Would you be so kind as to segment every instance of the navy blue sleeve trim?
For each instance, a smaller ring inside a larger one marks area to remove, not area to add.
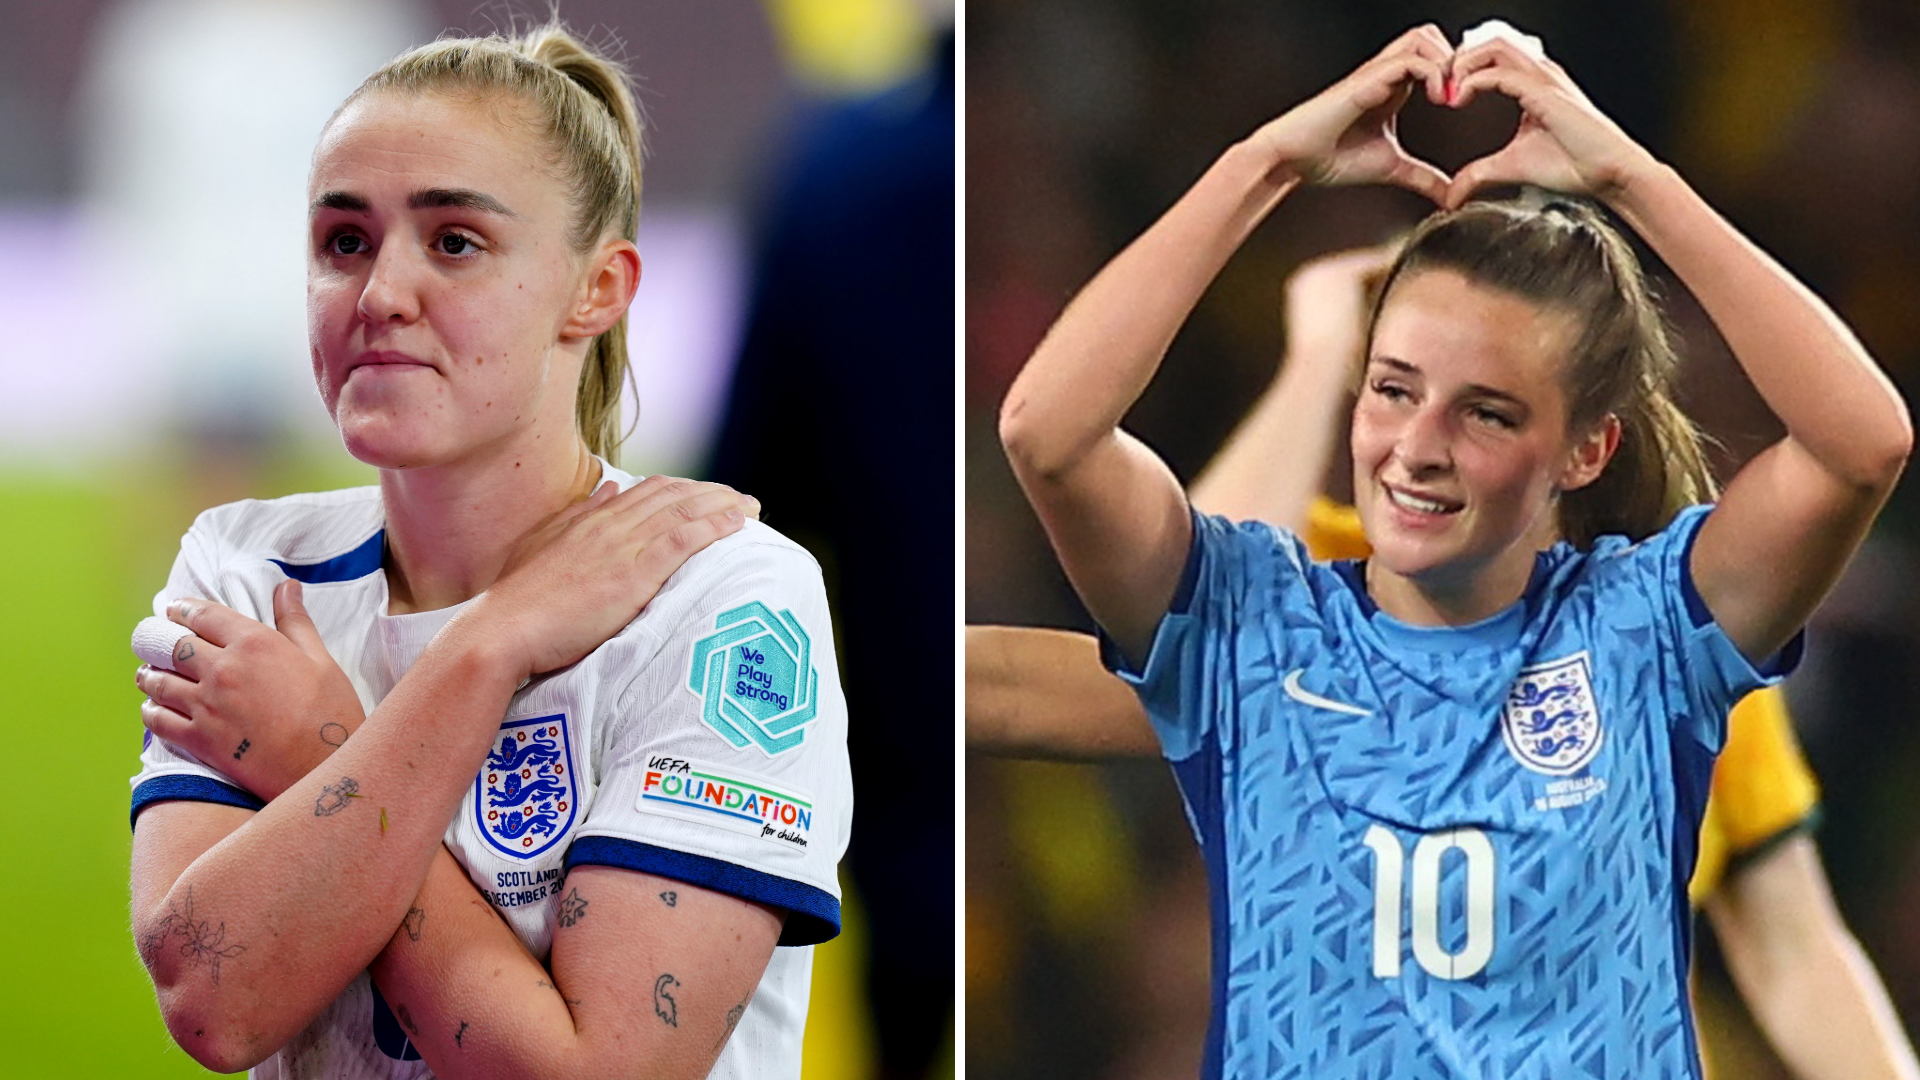
[[[837,937],[841,929],[840,902],[822,889],[713,858],[675,851],[631,840],[604,836],[588,836],[573,842],[565,860],[568,871],[578,865],[606,865],[671,878],[739,898],[787,910],[789,914],[778,944],[782,946],[814,945]]]
[[[266,803],[244,790],[211,778],[193,775],[169,775],[152,778],[139,784],[133,791],[129,827],[134,825],[143,809],[155,803],[165,801],[198,801],[234,806],[256,811],[264,808]]]
[[[1201,533],[1205,523],[1201,513],[1189,506],[1191,523],[1189,548],[1179,581],[1168,608],[1168,614],[1186,614],[1190,607],[1198,582],[1202,546]]]
[[[1202,546],[1200,536],[1204,524],[1202,515],[1189,505],[1191,524],[1189,547],[1180,577],[1166,614],[1181,615],[1188,613],[1198,582]],[[1138,675],[1128,664],[1125,656],[1103,628],[1096,626],[1096,636],[1102,661],[1107,670]]]
[[[1690,623],[1694,629],[1703,629],[1716,621],[1697,589],[1691,574],[1691,552],[1706,519],[1706,515],[1699,515],[1691,525],[1691,531],[1684,541],[1679,572],[1681,589]],[[1775,654],[1754,665],[1756,672],[1766,678],[1783,677],[1797,669],[1804,655],[1806,632],[1804,626]]]
[[[1690,531],[1683,544],[1679,572],[1681,591],[1692,628],[1701,629],[1713,623],[1713,616],[1699,593],[1692,577],[1691,566],[1691,554],[1706,516],[1702,514],[1691,523]]]
[[[384,555],[384,530],[382,529],[351,551],[339,556],[318,563],[306,564],[294,564],[275,559],[269,560],[282,569],[289,577],[307,584],[317,584],[355,580],[381,569]]]

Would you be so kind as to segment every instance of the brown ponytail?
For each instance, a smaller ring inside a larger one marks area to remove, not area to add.
[[[640,209],[644,124],[623,66],[577,39],[556,19],[520,34],[440,40],[406,52],[373,74],[341,106],[375,90],[512,93],[531,106],[572,187],[576,216],[570,238],[575,251],[586,252],[611,233],[634,241]],[[625,435],[619,428],[622,389],[633,381],[626,346],[627,317],[623,317],[589,345],[575,399],[578,431],[591,452],[611,459]]]
[[[1577,316],[1582,327],[1563,376],[1570,404],[1569,428],[1579,431],[1613,414],[1622,425],[1618,450],[1598,480],[1560,496],[1560,535],[1576,546],[1586,548],[1600,535],[1619,534],[1638,540],[1663,529],[1682,508],[1715,498],[1718,491],[1706,462],[1702,434],[1674,402],[1672,391],[1679,359],[1657,301],[1626,239],[1590,204],[1558,195],[1532,194],[1511,202],[1478,202],[1427,219],[1412,234],[1388,274],[1373,316],[1400,277],[1426,269],[1449,268],[1474,281]]]

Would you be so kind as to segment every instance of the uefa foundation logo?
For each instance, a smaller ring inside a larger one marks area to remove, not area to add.
[[[755,746],[770,757],[801,745],[807,723],[814,718],[818,674],[811,661],[809,637],[789,609],[775,614],[762,603],[752,602],[717,615],[714,633],[694,643],[688,688],[703,700],[703,721],[736,748]]]

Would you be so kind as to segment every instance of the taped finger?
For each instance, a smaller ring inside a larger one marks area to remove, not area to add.
[[[1506,21],[1497,18],[1487,20],[1463,33],[1459,47],[1462,52],[1491,41],[1506,41],[1524,54],[1537,61],[1545,59],[1543,42],[1538,36],[1526,33]]]
[[[141,620],[135,627],[132,637],[132,651],[145,663],[156,668],[175,671],[174,655],[177,646],[182,639],[192,636],[193,632],[188,627],[164,618],[151,616]]]

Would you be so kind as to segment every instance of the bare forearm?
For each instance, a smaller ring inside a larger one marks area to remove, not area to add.
[[[136,915],[136,932],[163,1006],[184,1047],[203,1061],[235,1066],[257,1062],[313,1018],[376,955],[404,914],[497,726],[473,718],[501,716],[518,680],[457,633],[435,643],[345,746],[187,868],[157,905]]]
[[[1109,263],[1069,305],[1016,380],[1002,408],[1002,434],[1017,467],[1044,477],[1064,472],[1111,432],[1150,382],[1171,341],[1210,283],[1245,238],[1295,184],[1268,155],[1243,142],[1228,150],[1160,220]]]
[[[1340,415],[1339,403],[1349,384],[1350,372],[1345,366],[1309,360],[1303,354],[1289,354],[1276,379],[1220,451],[1191,485],[1190,495],[1196,510],[1237,520],[1259,520],[1299,534],[1305,527],[1309,502],[1322,488]]]
[[[477,1080],[488,1077],[587,1076],[580,1060],[580,1043],[572,1006],[545,967],[530,953],[474,886],[453,856],[443,846],[435,853],[425,880],[401,924],[369,970],[435,1075],[446,1080]]]
[[[1869,1078],[1873,1080],[1920,1080],[1920,1069],[1878,977],[1834,905],[1817,850],[1806,836],[1793,837],[1735,873],[1706,905],[1737,986],[1774,1047],[1802,1080]]]
[[[549,962],[543,967],[477,893],[461,867],[444,849],[434,862],[410,916],[372,967],[372,975],[436,1076],[457,1080],[688,1080],[706,1076],[746,1009],[778,938],[784,913],[664,878],[609,867],[579,866],[564,879]]]
[[[1746,993],[1767,1036],[1799,1080],[1920,1080],[1920,1070],[1876,972],[1854,938],[1842,927],[1834,927],[1835,935],[1825,948],[1811,951],[1800,964]]]
[[[1137,696],[1101,665],[1095,640],[1086,634],[1027,627],[968,626],[966,641],[966,729],[969,748],[984,752],[1014,756],[1081,760],[1120,756],[1153,756],[1159,749]]]
[[[1912,446],[1911,422],[1897,392],[1849,329],[1828,306],[1715,212],[1674,170],[1648,159],[1611,203],[1698,298],[1759,393],[1797,441],[1834,476],[1855,487],[1885,491],[1897,476]]]

